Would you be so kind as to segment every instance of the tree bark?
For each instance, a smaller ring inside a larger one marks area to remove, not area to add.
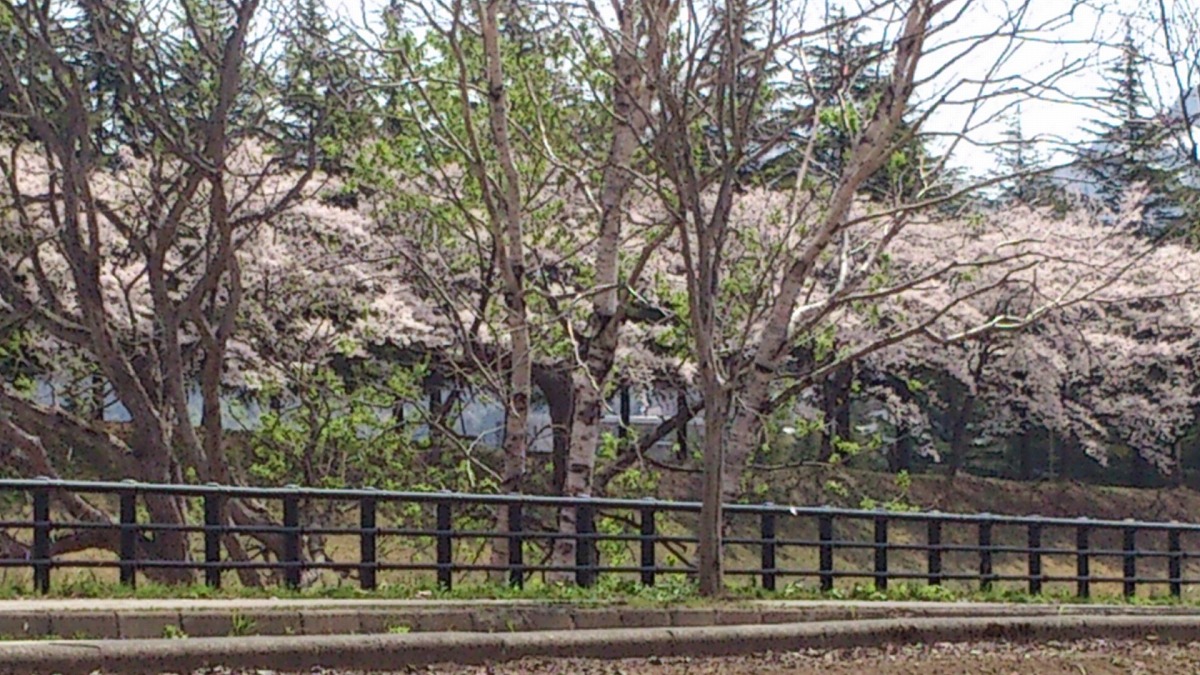
[[[984,386],[983,376],[991,355],[991,344],[983,344],[972,372],[973,388],[969,387],[962,397],[959,405],[955,412],[950,443],[950,472],[952,476],[958,474],[964,467],[967,459],[966,434],[968,425],[973,414],[979,390]]]
[[[702,596],[713,597],[723,593],[723,518],[725,461],[724,450],[728,440],[724,432],[728,415],[728,395],[714,378],[705,378],[706,420],[704,439],[704,468],[698,538],[698,570],[699,590]]]
[[[501,490],[506,493],[518,493],[522,490],[527,464],[528,438],[528,416],[532,385],[532,349],[525,294],[524,208],[520,176],[510,138],[509,105],[501,45],[499,15],[503,0],[488,0],[482,8],[480,17],[484,54],[484,69],[488,87],[488,117],[492,141],[500,166],[500,181],[491,178],[480,161],[473,168],[483,190],[496,190],[498,206],[490,209],[504,286],[505,324],[511,347],[509,370],[506,377],[504,456]],[[507,539],[492,540],[493,564],[507,564]],[[509,522],[507,508],[501,506],[498,510],[498,526],[505,529]]]
[[[1185,482],[1185,474],[1183,462],[1183,445],[1181,441],[1177,440],[1172,443],[1171,464],[1169,479],[1170,486],[1177,488],[1184,486]]]
[[[627,0],[620,5],[618,16],[620,26],[613,45],[612,135],[601,179],[599,231],[595,247],[596,288],[587,329],[578,350],[581,363],[572,374],[572,411],[569,451],[563,488],[564,497],[584,497],[592,494],[596,457],[605,405],[604,393],[613,369],[621,328],[626,318],[625,304],[630,300],[621,292],[619,270],[622,231],[626,198],[633,181],[632,161],[646,126],[645,114],[649,107],[643,67],[661,60],[662,41],[659,33],[669,20],[665,13],[655,13],[655,3],[644,0]],[[559,565],[571,565],[575,558],[575,539],[568,537],[556,541],[553,560]],[[558,515],[558,532],[564,536],[577,532],[574,508],[562,508]],[[639,53],[640,31],[649,31],[644,64]]]

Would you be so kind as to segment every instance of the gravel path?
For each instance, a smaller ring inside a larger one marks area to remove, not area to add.
[[[745,675],[764,673],[775,675],[858,675],[862,674],[897,675],[1113,675],[1118,674],[1163,675],[1200,674],[1200,643],[1166,644],[1152,640],[1138,641],[1093,641],[1036,645],[997,643],[940,644],[926,647],[905,646],[831,651],[812,650],[741,657],[707,658],[676,657],[610,661],[530,659],[491,666],[437,666],[399,671],[405,673],[433,673],[449,675]],[[221,670],[204,671],[193,675],[275,675],[262,671]],[[307,675],[359,675],[342,671],[316,670]]]

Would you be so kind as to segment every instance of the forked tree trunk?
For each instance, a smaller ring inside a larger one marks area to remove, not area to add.
[[[911,93],[929,22],[942,5],[916,1],[909,8],[902,35],[896,40],[891,80],[882,93],[871,119],[866,125],[830,196],[828,205],[820,221],[801,249],[789,262],[774,300],[765,315],[765,323],[751,361],[739,376],[739,405],[730,412],[732,425],[726,460],[723,492],[729,497],[737,495],[741,474],[756,445],[769,404],[769,388],[783,362],[789,346],[794,342],[793,324],[803,325],[811,317],[795,315],[797,304],[806,290],[819,261],[843,227],[861,185],[881,168],[891,149],[891,144]],[[811,318],[818,321],[825,314],[817,309]]]
[[[596,289],[586,334],[580,348],[583,364],[572,373],[572,414],[570,442],[563,492],[566,497],[584,497],[592,494],[596,457],[605,405],[604,392],[612,373],[621,327],[625,319],[619,286],[621,236],[626,198],[633,180],[632,159],[639,146],[639,138],[646,125],[644,113],[648,106],[643,65],[639,61],[639,41],[642,31],[650,31],[646,58],[649,63],[655,62],[662,44],[655,36],[665,18],[640,0],[622,2],[619,14],[620,32],[613,47],[613,131],[599,194],[600,218],[594,258]],[[558,566],[574,564],[576,541],[568,536],[555,542],[553,559]],[[577,520],[574,508],[561,508],[558,515],[558,533],[571,536],[577,532]],[[562,581],[565,577],[560,574],[550,577]]]
[[[161,484],[175,482],[171,465],[171,452],[167,443],[162,439],[149,438],[135,433],[132,445],[141,474],[138,478],[142,481]],[[167,495],[145,495],[143,500],[148,514],[148,521],[156,525],[183,526],[188,524],[181,499]],[[153,544],[149,546],[153,558],[158,560],[187,562],[191,560],[187,535],[182,532],[163,529],[154,533]],[[146,573],[149,578],[159,582],[177,584],[191,583],[194,578],[194,571],[184,568],[147,568]]]
[[[567,497],[579,498],[591,496],[593,485],[597,449],[599,444],[606,401],[603,396],[602,383],[606,382],[614,364],[617,338],[616,316],[597,317],[597,321],[604,321],[606,325],[600,328],[589,347],[584,369],[577,369],[572,375],[572,388],[573,408],[570,443],[563,493]],[[565,566],[574,564],[576,552],[576,541],[570,537],[557,540],[554,546],[554,564]],[[566,535],[576,534],[577,530],[576,508],[566,507],[558,510],[558,533]],[[559,581],[566,580],[562,573],[550,577]]]

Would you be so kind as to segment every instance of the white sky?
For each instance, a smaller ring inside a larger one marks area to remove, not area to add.
[[[1092,40],[1098,39],[1110,45],[1120,43],[1126,33],[1122,16],[1145,10],[1137,0],[1109,0],[1103,11],[1088,7],[1077,8],[1072,18],[1054,21],[1072,6],[1070,0],[1036,0],[1026,21],[1026,26],[1038,26],[1050,22],[1036,40],[1022,41],[995,76],[1003,77],[1020,74],[1028,81],[1036,82],[1062,71],[1066,63],[1077,71],[1058,80],[1054,91],[1045,91],[1037,99],[1021,96],[999,99],[976,115],[981,121],[1000,110],[1001,103],[1010,106],[1019,100],[1022,131],[1026,137],[1044,139],[1043,153],[1049,155],[1088,138],[1088,130],[1101,115],[1085,97],[1095,97],[1104,83],[1103,72],[1120,51],[1112,47],[1097,47]],[[997,14],[1014,2],[1002,0],[969,0],[972,4],[963,20],[942,40],[968,36],[996,25]],[[960,64],[956,72],[944,79],[978,78],[986,75],[1006,46],[1004,41],[992,41]],[[992,149],[960,143],[955,151],[954,164],[973,170],[984,170],[993,163]],[[947,107],[929,121],[930,130],[960,130],[965,121],[966,109]],[[971,138],[981,143],[996,142],[1006,127],[1005,123],[996,121],[970,134]],[[928,68],[940,65],[936,57],[922,63]]]

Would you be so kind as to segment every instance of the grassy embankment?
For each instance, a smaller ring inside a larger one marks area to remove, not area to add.
[[[858,507],[875,504],[928,510],[1064,517],[1188,521],[1190,514],[1200,513],[1200,493],[1189,490],[1142,490],[1053,483],[1019,483],[970,477],[914,476],[910,482],[898,484],[893,476],[868,472],[806,470],[776,484],[773,496],[780,503]],[[659,564],[679,568],[680,574],[663,574],[656,589],[639,589],[635,574],[606,574],[595,590],[549,585],[536,574],[522,591],[490,583],[483,572],[457,573],[453,593],[435,589],[433,572],[379,572],[380,589],[370,597],[503,597],[585,601],[612,600],[686,602],[695,592],[682,573],[695,552],[691,546],[660,546],[657,551]],[[142,582],[136,590],[118,587],[116,570],[68,569],[54,571],[54,595],[80,597],[189,597],[256,596],[361,597],[355,577],[326,572],[313,587],[295,594],[276,587],[261,590],[240,587],[232,571],[224,575],[225,589],[218,591],[196,586],[168,587]],[[967,582],[947,581],[939,587],[895,582],[886,593],[875,593],[868,578],[841,577],[830,596],[866,599],[997,600],[1028,601],[1024,582],[1000,582],[987,594]],[[781,577],[778,591],[770,595],[755,588],[756,576],[730,575],[730,597],[818,598],[815,576]],[[433,540],[380,537],[379,560],[389,562],[434,561]],[[810,546],[780,546],[777,555],[780,569],[816,570],[818,551]],[[29,568],[7,568],[0,572],[0,597],[29,596]],[[812,518],[784,517],[777,523],[780,539],[816,540],[816,523]],[[352,535],[331,535],[325,548],[334,562],[357,562],[358,538]],[[924,552],[901,550],[891,552],[888,565],[895,572],[924,573],[926,561]],[[601,544],[604,565],[637,565],[637,543]],[[758,546],[728,545],[726,562],[730,570],[749,569],[759,565]],[[872,550],[837,550],[835,570],[871,570]],[[973,572],[979,567],[976,553],[944,552],[941,559],[944,573]],[[871,542],[870,521],[837,521],[835,540]],[[1050,577],[1075,575],[1074,554],[1045,554],[1042,573]],[[924,525],[892,523],[889,535],[894,544],[923,544],[926,538]],[[458,542],[454,560],[487,563],[490,553],[485,542],[477,539]],[[1027,559],[1022,553],[999,553],[994,556],[994,572],[1000,575],[1025,574]],[[1118,555],[1094,555],[1090,566],[1095,577],[1121,577],[1122,561]],[[694,531],[694,517],[676,516],[659,520],[659,533],[678,536]],[[1075,530],[1049,528],[1043,532],[1044,548],[1073,548]],[[1024,546],[1025,528],[997,527],[993,535],[996,546]],[[635,525],[626,514],[612,514],[597,523],[603,531],[634,533]],[[975,544],[975,528],[945,527],[943,545]],[[1118,551],[1121,533],[1097,531],[1091,539],[1094,550]],[[1139,576],[1166,578],[1166,558],[1139,560]],[[1137,602],[1168,602],[1166,584],[1140,586]],[[1044,597],[1059,600],[1072,598],[1074,582],[1046,582]],[[740,518],[731,521],[730,536],[755,537],[758,531],[756,520]],[[1142,533],[1138,543],[1142,550],[1166,551],[1166,534]],[[1120,583],[1094,583],[1092,593],[1103,602],[1119,598]],[[1200,554],[1200,535],[1184,535],[1182,549]],[[408,513],[409,522],[432,528],[432,513]],[[663,487],[663,496],[687,496],[688,486],[671,483]],[[1184,577],[1200,578],[1200,559],[1186,559]],[[90,551],[67,557],[76,560],[116,559],[112,555]],[[542,560],[539,548],[530,543],[525,562],[538,565]],[[1200,601],[1200,588],[1185,587],[1184,602]],[[553,523],[553,512],[530,510],[529,516]],[[198,532],[191,540],[198,553],[202,543]],[[356,519],[352,510],[347,513],[347,524]]]

